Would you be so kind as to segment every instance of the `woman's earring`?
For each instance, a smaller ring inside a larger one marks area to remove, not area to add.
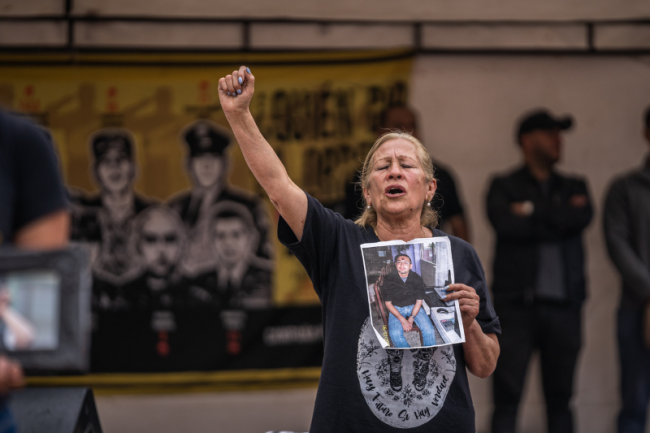
[[[367,205],[367,209],[370,209],[372,207],[369,205]]]

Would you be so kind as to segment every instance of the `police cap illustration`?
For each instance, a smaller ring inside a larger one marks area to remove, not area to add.
[[[223,155],[230,143],[230,138],[213,126],[210,122],[203,120],[199,120],[186,130],[183,138],[189,149],[190,155],[192,157],[207,153],[219,155]]]
[[[112,150],[116,150],[125,157],[130,160],[133,160],[133,145],[131,136],[124,130],[111,128],[102,130],[95,134],[91,142],[91,147],[96,163],[99,163],[108,152]]]

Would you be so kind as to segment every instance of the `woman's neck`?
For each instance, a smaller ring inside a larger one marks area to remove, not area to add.
[[[388,221],[378,218],[377,224],[375,231],[378,237],[381,241],[402,240],[407,242],[413,239],[428,237],[432,236],[432,232],[428,228],[420,226],[420,220],[402,221]]]

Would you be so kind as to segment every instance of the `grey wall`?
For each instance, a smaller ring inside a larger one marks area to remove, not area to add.
[[[333,0],[326,2],[318,0],[306,0],[298,2],[287,0],[266,1],[262,0],[222,0],[216,3],[203,0],[151,0],[147,1],[115,0],[75,0],[73,11],[78,14],[111,15],[204,16],[237,18],[241,17],[339,19],[418,20],[559,20],[641,18],[650,16],[650,4],[643,0],[575,0],[568,2],[561,0],[548,0],[543,2],[535,0],[460,0],[452,2],[445,0],[411,0],[406,3],[397,3],[391,0]],[[0,12],[13,14],[26,13],[52,13],[63,8],[60,0],[0,0]]]
[[[564,155],[561,169],[568,173],[578,173],[588,178],[597,216],[585,233],[588,260],[589,297],[584,310],[584,348],[580,357],[575,402],[577,408],[579,432],[614,432],[614,418],[619,402],[617,391],[618,371],[615,341],[614,315],[619,293],[619,279],[606,255],[601,227],[602,202],[607,184],[616,173],[640,166],[649,148],[642,136],[642,113],[650,103],[650,57],[587,57],[425,56],[417,59],[413,75],[412,101],[421,113],[425,143],[435,157],[453,168],[461,185],[470,219],[473,241],[490,279],[494,234],[486,218],[484,200],[490,177],[519,163],[520,155],[513,138],[515,120],[523,111],[543,105],[558,113],[572,113],[576,120],[576,127],[565,136]],[[543,432],[542,402],[536,368],[529,377],[530,388],[523,409],[522,432]],[[477,408],[477,424],[479,431],[488,432],[488,413],[491,405],[488,381],[473,380],[473,394]]]

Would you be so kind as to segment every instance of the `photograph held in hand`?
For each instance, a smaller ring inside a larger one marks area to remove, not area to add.
[[[361,245],[366,276],[370,314],[373,328],[382,347],[397,348],[420,348],[446,345],[465,342],[463,324],[459,317],[459,308],[458,301],[445,301],[450,284],[454,284],[454,272],[449,240],[446,236],[424,239],[415,239],[407,243],[400,241],[379,242]]]

